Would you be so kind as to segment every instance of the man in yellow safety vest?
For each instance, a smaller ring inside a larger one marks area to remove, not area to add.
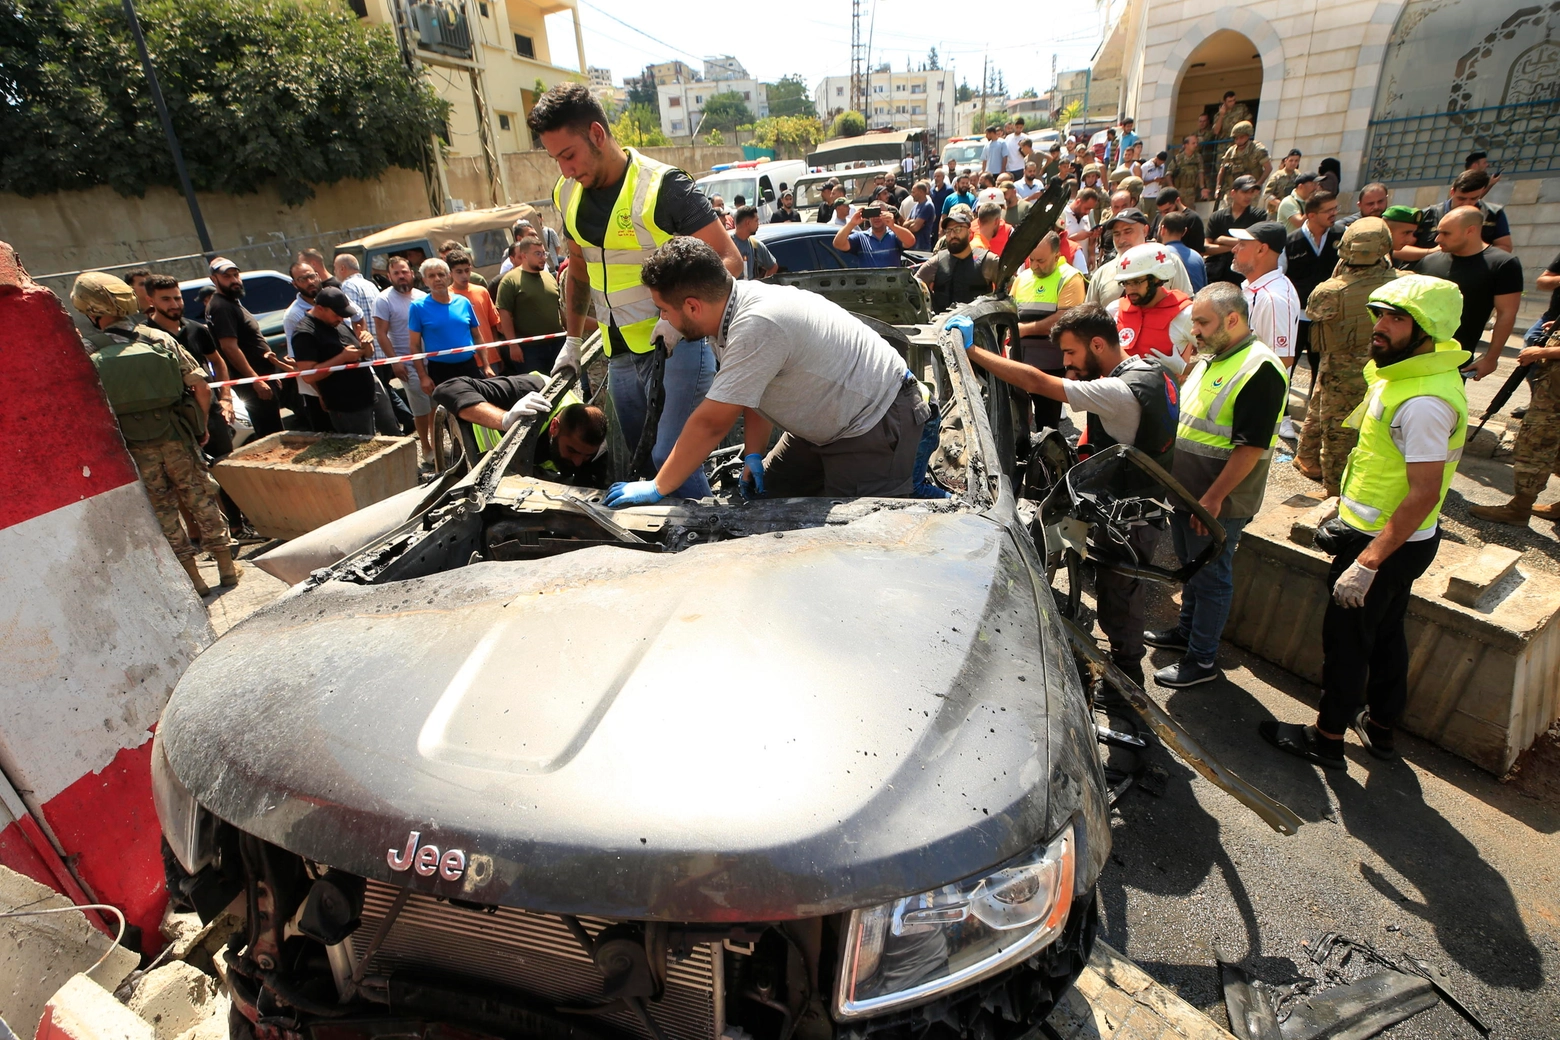
[[[721,221],[685,173],[614,141],[602,106],[583,83],[564,83],[549,89],[536,103],[527,117],[528,126],[561,169],[553,199],[568,241],[568,265],[564,291],[566,340],[552,371],[579,367],[586,317],[592,312],[601,329],[609,363],[609,385],[620,425],[632,450],[645,424],[655,367],[651,335],[660,315],[640,277],[640,267],[655,249],[675,236],[693,236],[711,246],[734,277],[741,277],[744,262]],[[714,377],[715,358],[707,343],[702,341],[680,345],[666,361],[663,379],[664,399],[650,460],[658,467],[665,460],[690,414],[700,404]],[[711,494],[702,470],[696,470],[673,494],[694,499]]]
[[[1333,592],[1323,622],[1323,691],[1315,725],[1261,722],[1258,732],[1278,749],[1333,768],[1344,768],[1344,736],[1351,726],[1367,750],[1379,759],[1396,756],[1394,728],[1406,705],[1409,655],[1404,626],[1412,585],[1434,561],[1440,540],[1438,516],[1460,460],[1467,433],[1467,401],[1460,369],[1472,356],[1455,340],[1463,304],[1460,289],[1452,282],[1417,274],[1390,281],[1371,292],[1367,306],[1375,315],[1365,399],[1345,421],[1359,430],[1359,441],[1349,456],[1341,482],[1337,517],[1320,528],[1316,545],[1334,556],[1328,577]]]
[[[1187,367],[1182,385],[1173,475],[1222,526],[1226,539],[1222,552],[1203,566],[1183,587],[1180,617],[1176,627],[1144,633],[1150,646],[1183,651],[1183,659],[1154,673],[1159,686],[1182,688],[1218,679],[1217,650],[1233,597],[1233,557],[1241,532],[1261,506],[1277,427],[1287,399],[1287,381],[1282,361],[1252,334],[1246,301],[1239,288],[1226,282],[1213,282],[1194,296],[1191,313],[1193,332],[1203,356]],[[1178,513],[1171,519],[1174,548],[1183,565],[1200,556],[1212,536],[1194,515]]]
[[[565,393],[555,406],[543,392],[549,379],[538,372],[488,378],[456,377],[437,386],[432,399],[470,426],[478,453],[485,453],[498,445],[504,435],[515,423],[547,413],[547,427],[537,439],[532,459],[536,477],[574,486],[605,488],[612,469],[607,443],[608,425],[604,411],[596,406],[584,404],[573,391]]]

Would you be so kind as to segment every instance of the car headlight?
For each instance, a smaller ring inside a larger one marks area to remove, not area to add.
[[[1069,823],[1052,841],[1014,859],[985,877],[949,884],[935,890],[851,912],[845,935],[833,1012],[840,1019],[864,1017],[924,1001],[999,972],[1046,946],[1063,932],[1070,910],[1074,877],[1073,825]]]
[[[190,874],[195,874],[214,860],[216,848],[215,835],[217,818],[202,809],[176,776],[167,760],[160,732],[154,735],[151,770],[153,800],[163,833],[180,865]]]

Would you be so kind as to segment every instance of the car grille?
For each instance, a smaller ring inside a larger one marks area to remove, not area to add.
[[[366,976],[427,974],[471,983],[497,985],[570,1007],[602,1003],[601,975],[558,916],[507,908],[476,910],[455,906],[425,894],[412,893],[367,967]],[[646,1004],[657,1025],[673,1040],[719,1040],[723,1022],[720,948],[702,944],[684,961],[669,956],[663,998]],[[345,941],[347,972],[356,967],[359,955],[372,941],[399,889],[380,882],[368,881],[361,926]],[[586,1020],[610,1023],[625,1032],[654,1040],[631,1010]],[[580,921],[593,936],[612,921],[581,916]]]

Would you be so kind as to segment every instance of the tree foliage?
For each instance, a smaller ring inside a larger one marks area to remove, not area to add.
[[[937,49],[934,45],[929,50],[925,64],[926,70],[939,70],[941,67]]]
[[[965,79],[962,79],[956,89],[956,103],[963,103],[973,99],[974,93]]]
[[[313,186],[352,177],[372,179],[393,165],[418,169],[431,134],[442,130],[450,106],[407,71],[390,28],[362,26],[345,5],[315,0],[140,0],[137,13],[196,189],[247,194],[272,181],[285,202],[298,204],[313,194]],[[178,186],[177,176],[120,0],[0,0],[0,189],[28,196],[107,184],[124,195],[141,195],[152,185]]]
[[[755,117],[744,101],[742,95],[734,91],[727,91],[710,95],[705,104],[701,123],[705,128],[733,132],[740,125],[753,122]]]
[[[671,143],[661,129],[659,116],[652,107],[639,103],[631,103],[612,126],[613,137],[623,145],[639,148],[665,146]]]
[[[658,105],[658,94],[654,78],[649,66],[646,66],[641,75],[628,81],[627,86],[627,93],[629,104],[643,106],[655,109]]]
[[[796,74],[784,76],[781,80],[766,85],[769,111],[772,116],[796,116],[816,118],[818,114],[817,109],[801,76]]]
[[[866,131],[867,126],[865,117],[859,112],[848,110],[837,115],[833,122],[831,132],[833,137],[850,137],[863,135]]]
[[[725,145],[724,134],[717,128],[711,129],[705,137],[705,144],[711,146],[719,147]]]
[[[825,136],[822,122],[815,117],[791,116],[772,116],[759,120],[753,127],[753,143],[761,147],[774,148],[779,158],[801,158]]]

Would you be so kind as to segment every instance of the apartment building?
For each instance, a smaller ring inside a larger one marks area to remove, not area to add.
[[[766,85],[751,78],[743,79],[704,80],[658,85],[657,92],[662,132],[673,139],[686,138],[701,132],[701,122],[707,100],[715,94],[733,92],[739,94],[756,119],[769,116]]]
[[[869,127],[903,127],[922,126],[935,131],[940,139],[954,132],[954,112],[956,93],[955,73],[947,69],[908,72],[879,71],[863,78],[869,111],[861,113],[867,118]],[[851,106],[850,76],[827,76],[817,86],[814,93],[815,102],[826,123]]]
[[[647,70],[657,86],[681,83],[689,83],[697,81],[701,78],[700,73],[682,61],[678,60],[648,65]]]

